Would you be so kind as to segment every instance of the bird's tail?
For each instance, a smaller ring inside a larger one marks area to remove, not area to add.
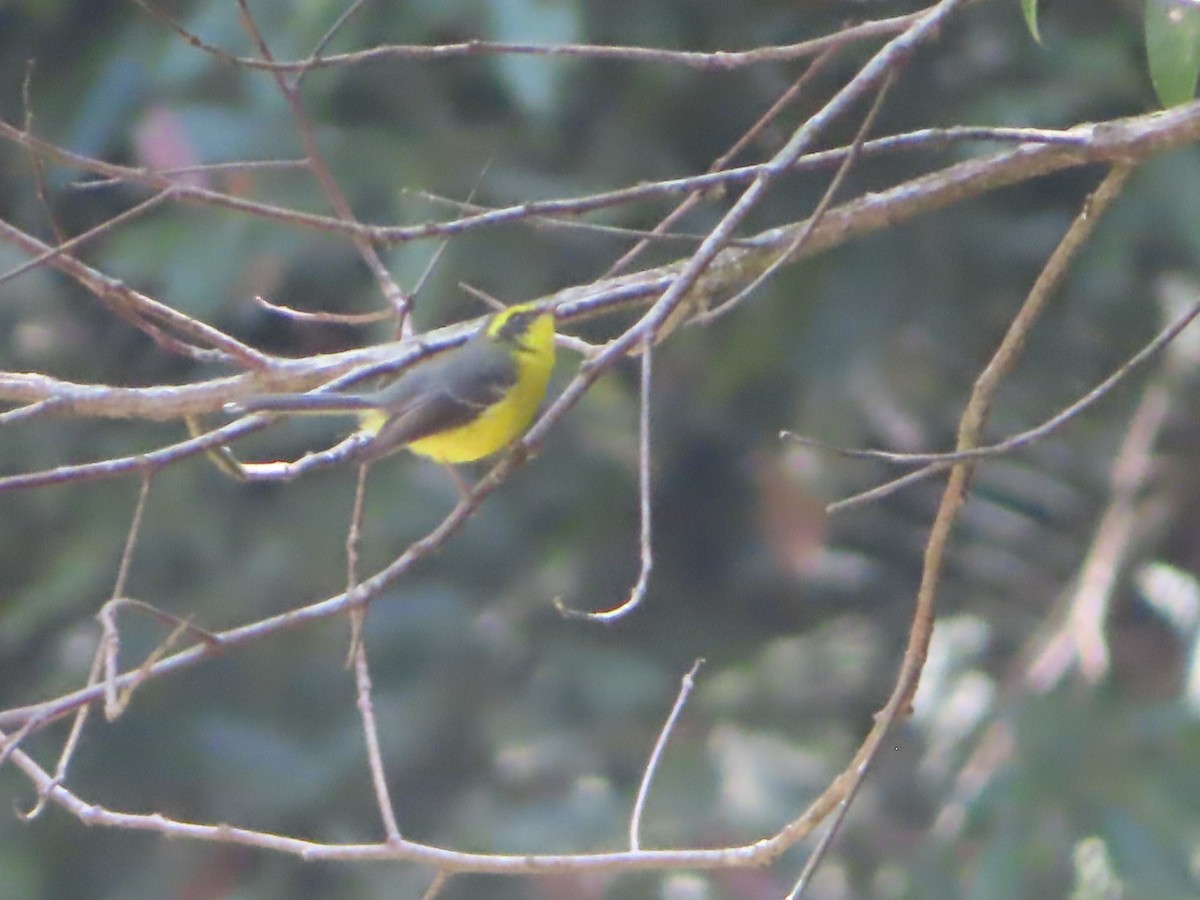
[[[253,396],[240,402],[227,405],[226,410],[235,414],[262,412],[280,412],[306,414],[337,414],[358,415],[376,408],[377,404],[374,398],[362,395],[328,392],[322,393],[288,394],[268,394]]]

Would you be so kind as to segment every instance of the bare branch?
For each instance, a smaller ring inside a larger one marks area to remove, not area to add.
[[[235,56],[199,38],[169,16],[142,0],[134,1],[191,45],[231,65],[275,72],[298,72],[305,75],[309,70],[365,64],[383,59],[434,60],[485,55],[512,55],[623,60],[628,62],[680,64],[701,70],[728,70],[744,66],[800,59],[820,53],[832,46],[896,34],[908,28],[921,12],[849,26],[833,34],[796,44],[741,51],[688,52],[653,48],[566,44],[539,45],[476,40],[431,46],[387,45],[356,52],[316,58],[316,52],[304,61],[278,62],[270,59]]]
[[[310,169],[340,220],[357,224],[353,211],[329,169],[317,145],[312,126],[297,94],[300,78],[316,61],[311,56],[302,67],[294,85],[290,85],[278,69],[271,70],[278,88],[290,110],[308,160]],[[381,291],[396,315],[399,328],[401,328],[410,311],[410,299],[392,278],[369,239],[360,235],[354,238],[355,245],[376,280]],[[273,57],[244,0],[238,0],[242,21],[263,60],[273,63]]]
[[[639,539],[639,573],[634,585],[625,601],[612,609],[596,612],[582,612],[565,607],[560,599],[556,598],[554,604],[560,613],[569,618],[576,618],[600,622],[612,622],[632,612],[641,604],[647,590],[653,565],[652,532],[651,437],[650,400],[652,388],[652,365],[653,345],[648,342],[642,346],[641,363],[641,380],[639,396],[639,437],[638,460],[639,482],[639,518],[640,522]]]
[[[630,849],[635,851],[640,848],[640,829],[642,817],[649,790],[671,734],[694,686],[696,674],[704,663],[704,659],[697,659],[682,679],[680,689],[670,712],[659,734],[645,768],[639,787],[631,816],[629,829]]]

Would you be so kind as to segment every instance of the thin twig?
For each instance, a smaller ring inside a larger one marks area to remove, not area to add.
[[[708,167],[707,175],[724,171],[731,161],[793,102],[797,99],[804,88],[836,54],[840,47],[836,45],[828,48],[818,56],[808,67],[735,142],[732,146]],[[705,195],[704,191],[695,188],[673,210],[660,220],[651,233],[657,235],[664,232],[698,204]],[[643,238],[611,265],[605,273],[605,277],[610,277],[627,268],[650,244],[649,238]]]
[[[186,633],[198,637],[214,648],[219,642],[219,637],[195,625],[187,619],[176,617],[148,603],[127,597],[107,601],[97,615],[103,630],[101,647],[105,662],[104,671],[105,715],[110,722],[121,716],[129,704],[135,689],[151,677],[156,666]],[[126,606],[142,610],[159,619],[169,621],[173,627],[171,632],[149,653],[136,670],[118,676],[119,634],[116,624],[117,613]]]
[[[62,225],[49,200],[49,193],[46,182],[43,162],[40,155],[25,147],[33,170],[33,175],[38,199],[46,215],[57,242],[62,245],[66,240],[66,232]],[[32,134],[34,120],[31,96],[35,62],[32,58],[27,60],[25,75],[22,84],[22,103],[24,110],[24,130],[26,134]]]
[[[388,841],[398,841],[401,837],[383,765],[381,747],[372,698],[372,686],[363,632],[368,607],[365,603],[350,608],[349,615],[351,627],[350,646],[346,661],[348,667],[353,666],[355,674],[356,705],[361,719],[370,774],[377,805]],[[359,465],[350,524],[346,539],[347,581],[346,594],[350,595],[358,585],[359,550],[361,543],[366,486],[370,465],[363,463]]]
[[[780,433],[780,437],[850,458],[872,459],[897,464],[926,464],[923,468],[856,495],[829,504],[825,511],[830,514],[878,500],[904,487],[948,469],[954,463],[992,458],[1013,453],[1053,433],[1110,393],[1136,370],[1168,345],[1200,314],[1200,300],[1163,330],[1105,379],[1073,403],[1041,424],[995,444],[970,450],[941,453],[895,453],[888,451],[842,448],[786,431]]]
[[[757,48],[745,51],[678,51],[655,48],[603,45],[513,43],[473,40],[452,44],[426,45],[388,45],[315,59],[311,57],[298,61],[275,61],[269,58],[239,57],[204,41],[163,12],[150,6],[143,0],[134,0],[137,4],[191,45],[231,65],[280,73],[365,64],[384,59],[435,60],[486,55],[512,55],[621,60],[632,62],[686,65],[695,69],[725,71],[743,66],[800,59],[820,53],[833,45],[888,36],[906,30],[924,11],[848,26],[833,34],[790,45]]]
[[[411,292],[411,296],[414,302],[424,288],[450,244],[450,237],[448,236],[439,242],[417,279]],[[473,200],[483,180],[491,165],[490,159],[482,168],[478,175],[467,196],[468,204]],[[411,333],[411,316],[400,322],[401,328],[399,330],[402,335],[406,327]]]
[[[640,830],[642,817],[651,784],[671,734],[694,686],[695,677],[705,660],[699,657],[682,679],[680,689],[670,712],[660,731],[643,773],[631,815],[629,829],[630,849],[635,851],[640,849]]]
[[[278,88],[290,110],[311,171],[339,219],[348,222],[357,222],[352,209],[325,162],[317,144],[312,125],[299,99],[297,87],[288,83],[281,70],[273,68],[272,73]],[[396,283],[384,265],[371,241],[365,237],[355,235],[353,242],[396,316],[399,326],[407,319],[411,300]],[[273,63],[273,56],[250,11],[245,0],[237,0],[242,22],[263,60]],[[302,75],[316,63],[311,57],[301,67]]]
[[[438,869],[433,880],[422,896],[421,900],[434,900],[440,894],[442,889],[450,881],[450,874],[444,869]]]
[[[264,309],[298,322],[322,324],[334,324],[365,325],[376,324],[392,317],[392,312],[383,309],[372,313],[336,313],[325,311],[304,311],[269,301],[257,294],[253,299],[255,303]]]
[[[340,614],[377,596],[417,562],[435,551],[460,530],[488,496],[496,490],[529,456],[519,444],[470,489],[439,524],[422,538],[412,543],[404,552],[376,574],[360,582],[353,591],[340,593],[324,600],[220,633],[202,633],[204,642],[157,661],[144,672],[126,672],[113,680],[116,688],[193,666],[217,654],[268,635]],[[94,686],[81,689],[53,700],[0,712],[0,727],[23,723],[32,717],[49,722],[99,698],[101,692]]]
[[[78,709],[73,718],[71,728],[59,756],[53,776],[53,784],[57,785],[65,783],[66,775],[72,758],[80,740],[91,709],[90,705]],[[88,686],[98,683],[104,662],[103,643],[99,642],[96,648],[86,681]],[[46,792],[39,792],[38,798],[33,807],[23,813],[22,817],[28,821],[35,819],[44,811],[47,801]],[[25,727],[31,727],[36,724],[36,720],[30,720]],[[0,753],[0,763],[4,755]]]
[[[38,254],[9,270],[0,274],[0,284],[13,280],[28,271],[41,267],[47,262],[59,256],[70,254],[88,242],[126,223],[134,220],[171,199],[171,189],[164,189],[124,211],[107,219],[98,225],[69,239],[59,237],[59,243]]]
[[[933,463],[918,470],[885,482],[873,488],[827,504],[824,511],[828,516],[876,502],[907,487],[950,469],[954,463]]]
[[[290,86],[293,91],[298,91],[304,78],[318,62],[323,52],[333,40],[336,35],[366,4],[366,0],[354,0],[317,42],[305,63],[295,75]]]
[[[934,35],[940,25],[966,0],[942,0],[929,11],[921,15],[909,29],[882,48],[859,71],[825,106],[811,116],[761,170],[755,180],[714,227],[707,238],[671,280],[670,285],[638,321],[583,364],[578,375],[562,392],[522,438],[521,444],[530,449],[542,440],[549,427],[577,402],[599,375],[639,344],[654,340],[659,330],[680,305],[700,299],[693,297],[693,289],[742,221],[765,195],[770,185],[791,166],[804,150],[850,105],[879,83],[895,65],[909,58],[920,44]]]
[[[0,734],[0,768],[4,764],[18,747],[22,740],[35,730],[41,724],[35,719],[30,719],[15,732],[10,735]],[[40,801],[25,817],[32,818],[39,812]]]
[[[703,240],[707,233],[670,231],[659,227],[648,229],[578,220],[573,214],[539,215],[530,213],[526,204],[526,210],[529,214],[520,217],[525,224],[532,228],[548,228],[580,231],[592,234],[626,238],[635,238],[642,242],[660,244],[696,244]],[[478,217],[490,215],[500,210],[479,204],[447,197],[425,190],[409,190],[408,194]],[[731,241],[732,246],[755,247],[753,239]]]
[[[103,627],[103,636],[97,647],[97,657],[105,660],[106,709],[110,721],[118,715],[121,707],[113,681],[117,673],[117,659],[119,651],[119,637],[114,618],[107,618],[106,611],[115,609],[127,595],[127,582],[137,538],[139,534],[152,478],[151,474],[143,473],[136,502],[111,595],[98,617]],[[85,707],[79,711],[73,730],[80,730],[87,711]],[[95,681],[90,675],[88,682],[89,686]]]
[[[874,100],[859,128],[847,154],[809,217],[797,231],[793,239],[779,252],[778,256],[744,287],[717,307],[698,313],[694,320],[698,325],[708,324],[728,313],[796,256],[810,238],[830,207],[834,197],[860,155],[863,144],[897,75],[896,70],[891,68],[885,75]]]
[[[710,870],[764,865],[777,855],[761,842],[715,849],[685,850],[648,850],[599,853],[543,854],[499,854],[456,851],[405,840],[374,843],[325,843],[223,824],[205,824],[176,819],[157,813],[131,813],[111,810],[102,805],[86,802],[64,786],[54,784],[50,775],[19,747],[11,747],[10,760],[51,801],[88,826],[147,832],[182,839],[253,848],[291,855],[306,861],[361,861],[380,860],[403,861],[430,866],[449,873],[473,872],[510,875],[521,874],[657,871],[683,868]],[[0,747],[11,739],[0,730]]]
[[[359,583],[359,566],[367,479],[370,469],[370,463],[363,462],[358,465],[355,491],[345,545],[346,559],[346,594],[352,593]],[[362,638],[362,628],[365,622],[368,606],[364,605],[350,609],[350,634],[349,649],[345,661],[347,669],[355,665]],[[361,705],[364,698],[360,695],[359,700]],[[370,704],[368,695],[367,700],[368,709]],[[365,658],[362,665],[365,669]]]
[[[1088,123],[1063,131],[977,127],[929,129],[868,141],[861,150],[863,157],[899,152],[945,148],[963,141],[1017,142],[1027,147],[947,167],[940,181],[925,176],[891,190],[870,195],[871,207],[899,205],[885,224],[892,225],[916,212],[941,206],[936,197],[949,189],[946,202],[959,202],[978,193],[1066,168],[1159,152],[1194,143],[1198,115],[1186,106],[1160,114],[1106,122],[1103,131]],[[0,135],[54,160],[59,165],[78,168],[123,183],[138,184],[153,190],[173,189],[177,200],[223,208],[288,224],[394,244],[449,235],[525,220],[531,216],[572,215],[660,197],[752,182],[769,163],[739,167],[720,172],[663,180],[576,198],[528,202],[446,222],[428,222],[410,226],[374,226],[267,204],[174,180],[154,170],[122,166],[71,152],[0,121]],[[839,166],[850,148],[836,148],[807,154],[795,160],[787,171],[794,173]],[[815,239],[823,249],[837,236],[819,228]],[[857,230],[841,236],[839,243],[860,234]],[[972,164],[982,164],[987,178]]]
[[[354,663],[357,706],[362,722],[372,783],[378,809],[383,821],[387,842],[397,842],[401,838],[384,771],[376,719],[371,698],[372,684],[369,672],[365,642],[360,638],[354,646]]]
[[[803,814],[792,821],[765,844],[784,848],[811,831],[830,814],[842,809],[831,828],[836,826],[845,813],[844,801],[855,793],[888,734],[901,718],[909,714],[931,640],[939,584],[951,531],[967,495],[967,488],[975,463],[970,461],[953,464],[926,541],[920,582],[906,646],[890,696],[850,762]],[[1088,199],[1047,261],[997,349],[976,380],[959,423],[956,450],[967,450],[977,445],[1000,383],[1016,362],[1032,328],[1066,272],[1069,264],[1085,243],[1106,208],[1117,198],[1131,170],[1129,165],[1115,166]],[[801,878],[795,889],[802,892],[807,881]],[[814,872],[819,859],[804,867]]]
[[[187,338],[200,348],[209,346],[211,350],[197,349],[189,355],[198,360],[235,364],[248,369],[258,369],[269,365],[269,357],[224,333],[130,288],[122,283],[85,264],[70,254],[55,253],[53,248],[0,219],[0,239],[31,253],[46,254],[46,263],[70,276],[157,341],[162,342],[162,333],[146,326],[146,322],[165,327]],[[177,353],[182,345],[174,342],[167,348]]]
[[[616,363],[634,343],[644,340],[644,332],[635,326],[584,363],[579,374],[516,445],[513,451],[472,488],[470,497],[462,499],[437,527],[351,593],[343,594],[217,635],[219,644],[196,646],[157,662],[150,674],[160,675],[196,664],[221,649],[257,639],[262,635],[333,615],[372,597],[459,530],[481,502],[533,451],[551,426],[573,406],[602,371]],[[907,57],[918,43],[932,35],[943,21],[963,0],[943,0],[933,12],[920,18],[912,30],[883,49],[814,121],[814,125],[801,130],[763,171],[784,170],[805,139],[814,137],[832,114],[832,109],[856,96],[885,72],[893,58]],[[670,304],[678,301],[705,262],[721,244],[732,224],[750,208],[744,197],[705,246],[642,321],[641,329],[651,329],[670,313]],[[85,689],[45,703],[0,713],[0,727],[9,720],[21,725],[31,714],[52,718],[95,698],[94,689]],[[53,472],[0,479],[0,488],[52,483],[69,477],[110,477],[115,473],[109,464],[94,464],[67,473]],[[205,447],[222,443],[252,426],[229,426],[174,448],[174,452],[202,452]],[[167,458],[152,452],[122,465],[123,471],[138,471],[167,462]],[[587,304],[580,302],[577,307],[582,315]],[[638,284],[636,290],[643,291],[647,285]]]
[[[558,597],[554,603],[559,612],[569,618],[580,618],[592,621],[605,622],[615,621],[634,611],[644,599],[653,565],[652,533],[651,432],[651,407],[653,346],[649,341],[642,348],[639,406],[639,436],[638,455],[639,477],[639,559],[640,563],[638,576],[627,598],[619,605],[606,611],[584,612],[568,609]]]
[[[1097,526],[1086,556],[1079,570],[1061,627],[1050,637],[1028,666],[1027,682],[1035,691],[1049,691],[1075,663],[1088,683],[1096,684],[1108,673],[1109,651],[1104,631],[1113,592],[1133,545],[1141,520],[1139,499],[1153,468],[1155,447],[1171,409],[1171,388],[1160,379],[1147,386],[1132,417],[1110,473],[1110,500]]]

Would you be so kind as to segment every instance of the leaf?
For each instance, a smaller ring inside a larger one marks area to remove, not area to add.
[[[1032,36],[1037,43],[1042,43],[1038,27],[1037,16],[1037,6],[1038,0],[1021,0],[1021,4],[1022,12],[1029,30]]]
[[[1145,26],[1147,54],[1152,82],[1159,99],[1165,108],[1188,102],[1193,98],[1200,69],[1200,6],[1192,0],[1147,0]]]

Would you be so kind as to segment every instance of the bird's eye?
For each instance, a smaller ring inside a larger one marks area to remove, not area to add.
[[[522,311],[514,313],[502,324],[499,331],[503,337],[511,338],[522,334],[526,329],[530,320],[534,317],[533,311],[523,310]]]

